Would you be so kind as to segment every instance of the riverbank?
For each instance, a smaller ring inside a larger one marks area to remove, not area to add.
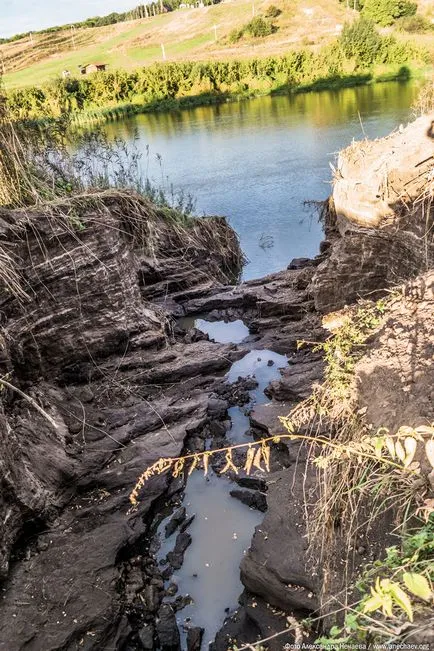
[[[386,71],[383,66],[381,70],[344,76],[336,76],[328,78],[321,78],[313,82],[299,85],[295,87],[290,84],[266,90],[251,90],[247,89],[241,92],[204,93],[194,96],[175,98],[165,98],[151,101],[147,104],[129,103],[123,103],[105,108],[85,111],[71,116],[71,127],[85,127],[113,122],[137,115],[151,113],[174,112],[198,107],[240,102],[260,97],[292,95],[325,90],[338,90],[344,88],[350,88],[394,81],[422,80],[431,74],[432,69],[425,67],[392,66]],[[45,120],[40,120],[38,124],[43,124]]]
[[[383,556],[405,506],[405,522],[432,507],[432,488],[423,445],[431,440],[433,322],[432,159],[431,114],[385,139],[352,144],[340,157],[333,193],[322,214],[326,238],[314,260],[293,260],[287,270],[241,284],[230,284],[243,262],[236,235],[223,219],[199,219],[178,227],[146,199],[129,192],[99,192],[15,210],[2,209],[0,229],[2,295],[1,366],[5,382],[1,396],[0,439],[6,489],[0,495],[2,542],[0,561],[3,596],[0,607],[0,649],[8,651],[127,649],[131,650],[200,651],[202,622],[183,621],[187,642],[181,646],[178,621],[194,595],[178,594],[177,574],[192,546],[193,519],[181,507],[191,465],[173,465],[187,454],[201,466],[205,455],[215,476],[228,471],[237,498],[267,512],[240,564],[244,592],[240,609],[228,603],[220,618],[230,615],[213,648],[220,651],[277,634],[267,647],[272,651],[300,639],[314,640],[344,605],[355,575]],[[393,629],[415,636],[427,629],[425,598],[416,596],[405,610],[395,603],[393,617],[375,608],[368,618],[378,623],[370,635]],[[248,329],[235,343],[219,343],[185,321],[199,317],[213,323],[243,320]],[[416,566],[396,552],[393,567],[380,565],[379,580],[400,581],[403,569],[432,580],[423,552],[430,531],[426,529]],[[288,358],[281,375],[257,387],[243,372],[282,364]],[[243,454],[230,450],[233,435],[243,436],[248,425],[244,446],[262,450],[249,467]],[[353,641],[366,632],[362,603],[356,619],[340,635]],[[154,538],[162,523],[168,538],[175,536],[175,547],[161,558]],[[212,546],[203,565],[189,559],[197,568],[188,579],[193,587],[213,562]],[[393,456],[384,436],[376,433],[383,426],[392,432]],[[133,511],[129,497],[138,480]],[[263,436],[275,438],[265,450]],[[155,471],[143,479],[148,467]]]
[[[360,20],[350,26],[345,26],[340,37],[326,46],[314,51],[307,48],[289,51],[284,56],[248,59],[157,64],[132,71],[117,70],[97,73],[80,78],[69,77],[56,79],[44,85],[9,91],[6,98],[9,115],[16,121],[38,121],[68,118],[80,123],[111,120],[121,116],[154,111],[164,111],[268,95],[310,91],[319,89],[347,87],[388,80],[407,79],[431,63],[430,53],[412,42],[400,42],[393,36],[380,35],[374,24]],[[360,42],[368,39],[370,43],[368,51],[360,47]]]
[[[271,19],[275,31],[265,37],[257,38],[245,36],[234,43],[229,42],[229,35],[235,30],[241,30],[252,18],[252,6],[244,0],[232,0],[229,7],[224,3],[201,7],[185,7],[171,12],[116,24],[88,29],[74,29],[74,35],[69,28],[56,33],[32,34],[31,40],[28,35],[17,41],[0,45],[0,58],[3,62],[4,82],[7,90],[33,86],[36,80],[41,84],[61,75],[63,70],[76,71],[79,65],[89,61],[104,62],[111,69],[123,68],[128,71],[163,61],[162,43],[168,61],[181,62],[187,59],[196,62],[283,55],[289,48],[323,45],[337,37],[337,27],[354,20],[358,14],[337,1],[318,0],[313,11],[306,12],[303,0],[293,0],[290,5],[281,0],[275,0],[278,15]],[[255,14],[261,16],[266,15],[269,5],[269,0],[255,0]]]

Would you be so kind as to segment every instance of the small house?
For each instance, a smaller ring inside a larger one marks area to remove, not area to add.
[[[96,72],[105,71],[107,67],[107,64],[99,63],[91,63],[83,66],[81,65],[79,66],[81,74],[88,74]]]

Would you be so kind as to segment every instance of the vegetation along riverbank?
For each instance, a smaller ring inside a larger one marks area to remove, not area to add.
[[[175,109],[222,102],[269,94],[280,94],[318,89],[357,85],[393,79],[406,79],[430,65],[431,57],[427,49],[412,42],[399,40],[392,35],[382,35],[371,20],[362,17],[353,23],[345,26],[340,37],[315,51],[307,48],[292,50],[283,55],[259,58],[201,62],[193,61],[159,63],[133,70],[102,71],[87,76],[57,78],[42,85],[9,90],[7,97],[8,110],[14,120],[33,120],[56,119],[68,114],[78,123],[114,119],[126,115],[143,112]]]

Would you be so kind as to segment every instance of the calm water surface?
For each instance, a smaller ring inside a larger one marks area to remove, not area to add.
[[[325,198],[330,190],[331,172],[329,162],[334,162],[336,153],[355,139],[381,137],[409,119],[411,105],[417,91],[416,84],[409,82],[390,82],[371,86],[290,96],[268,97],[211,107],[204,107],[172,113],[143,115],[107,126],[110,135],[120,135],[129,140],[135,139],[137,146],[144,152],[143,167],[146,172],[146,145],[150,145],[149,176],[158,182],[170,180],[173,185],[193,194],[197,201],[196,208],[198,213],[226,215],[239,235],[242,247],[250,262],[245,267],[244,275],[246,279],[258,277],[285,267],[292,258],[316,255],[322,231],[311,208],[303,204],[308,200]],[[158,152],[162,157],[162,165],[155,159]]]

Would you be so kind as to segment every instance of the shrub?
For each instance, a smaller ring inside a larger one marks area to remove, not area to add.
[[[268,36],[276,30],[275,26],[273,25],[262,16],[256,16],[249,22],[239,29],[235,29],[231,31],[228,37],[228,43],[235,43],[241,39],[245,34],[256,38]]]
[[[267,36],[274,32],[273,26],[270,22],[266,20],[261,16],[255,16],[250,22],[246,24],[244,28],[244,32],[255,38]]]
[[[365,17],[372,20],[381,26],[388,26],[392,24],[398,19],[402,17],[413,16],[417,10],[417,4],[408,0],[365,0],[362,12]]]
[[[235,43],[241,39],[243,35],[243,30],[241,29],[233,29],[229,34],[228,38],[228,42],[231,43]]]
[[[423,32],[431,30],[434,26],[424,17],[418,14],[417,15],[401,17],[396,23],[396,27],[401,30],[411,33]]]
[[[282,12],[278,7],[274,5],[270,5],[267,9],[265,13],[265,17],[268,18],[277,18]]]
[[[351,24],[346,24],[343,29],[340,39],[342,48],[346,57],[351,59],[355,59],[359,65],[372,65],[377,59],[378,54],[381,47],[382,40],[376,29],[373,21],[363,17]]]

